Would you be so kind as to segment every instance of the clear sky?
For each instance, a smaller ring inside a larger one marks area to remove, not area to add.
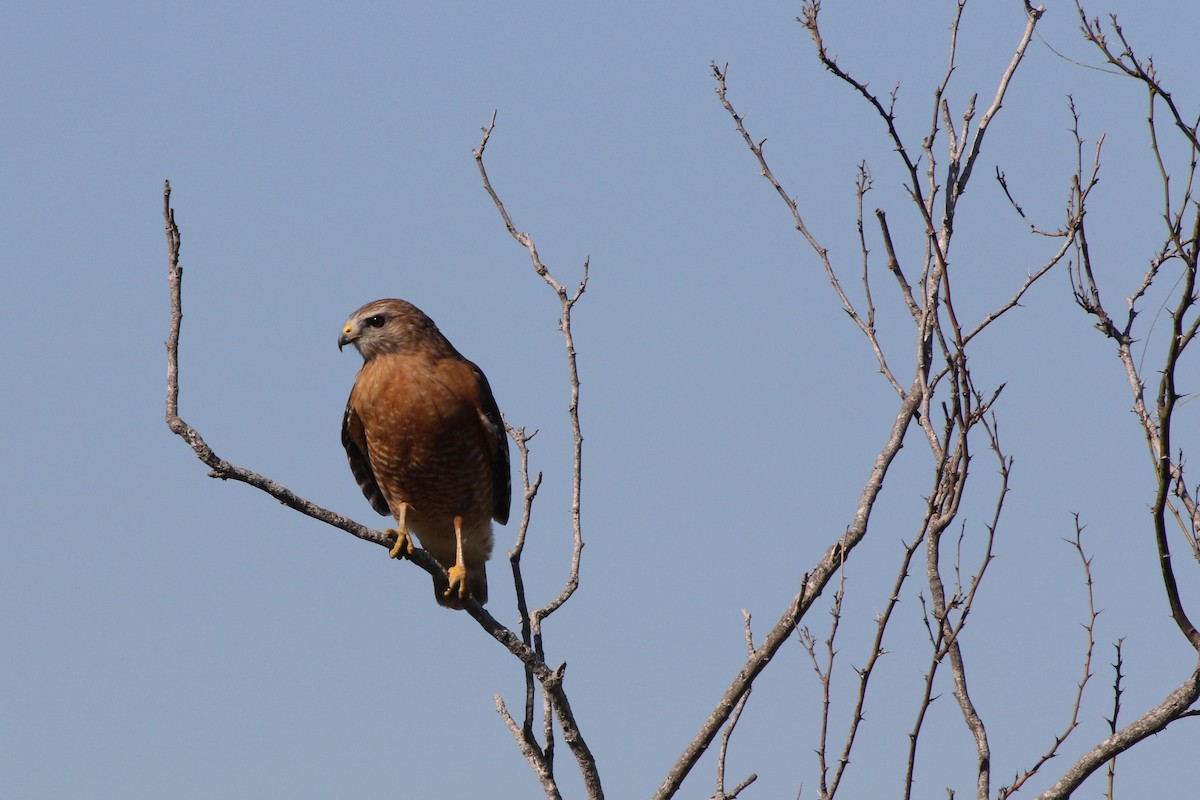
[[[547,625],[548,659],[568,662],[567,687],[611,798],[649,796],[744,660],[742,608],[764,634],[797,590],[801,576],[844,529],[896,404],[870,353],[714,96],[709,61],[728,62],[730,94],[819,237],[850,276],[858,269],[854,219],[854,168],[866,158],[878,180],[870,202],[913,224],[878,117],[817,64],[794,3],[683,3],[40,3],[7,10],[0,28],[0,125],[3,557],[0,561],[0,796],[25,798],[536,797],[539,787],[493,708],[494,692],[520,706],[520,668],[465,615],[435,606],[425,574],[240,484],[217,482],[163,423],[167,286],[160,189],[169,177],[183,237],[184,305],[181,412],[224,458],[267,474],[315,502],[382,528],[349,473],[339,438],[342,411],[360,359],[335,347],[345,316],[367,300],[394,295],[417,303],[488,376],[509,422],[540,430],[532,458],[546,476],[526,554],[526,578],[535,603],[557,594],[569,561],[569,433],[556,301],[504,230],[469,153],[494,108],[500,113],[488,153],[492,182],[560,279],[573,282],[589,256],[593,278],[576,314],[586,449],[582,589]],[[997,783],[1028,766],[1065,724],[1081,661],[1086,600],[1070,536],[1074,511],[1087,523],[1100,607],[1095,673],[1079,730],[1046,778],[1104,735],[1113,641],[1125,636],[1126,720],[1157,702],[1195,666],[1168,617],[1149,537],[1150,473],[1120,365],[1072,300],[1060,270],[978,344],[976,379],[1007,386],[997,413],[1016,468],[994,562],[965,635],[972,686],[991,734]],[[1087,137],[1109,136],[1093,216],[1110,297],[1131,292],[1158,242],[1158,192],[1144,129],[1145,95],[1133,84],[1055,56],[1095,64],[1069,2],[1051,2],[966,194],[954,254],[969,291],[959,306],[976,316],[1002,301],[1051,251],[1010,212],[991,174],[1000,166],[1032,215],[1059,220],[1074,159],[1066,94],[1074,95]],[[915,147],[942,71],[952,4],[827,0],[823,24],[830,51],[880,94],[899,83],[899,126]],[[814,797],[819,691],[804,652],[788,644],[757,686],[729,755],[732,782],[757,771],[752,798]],[[917,599],[919,573],[906,588],[846,790],[851,798],[895,795],[927,650]],[[892,582],[901,540],[912,536],[930,472],[929,453],[913,440],[890,478],[871,533],[847,568],[849,601],[838,674],[847,686]],[[1197,109],[1196,3],[1104,0],[1091,13],[1116,12],[1188,114]],[[1021,2],[973,0],[966,12],[950,102],[957,117],[973,91],[989,99],[1025,24]],[[1185,797],[1197,786],[1194,721],[1184,721],[1120,760],[1117,783],[1133,797]],[[972,793],[972,747],[945,682],[926,731],[918,796]],[[514,531],[498,528],[489,609],[504,623],[517,624],[504,556]],[[982,455],[963,522],[977,537],[994,501],[995,472]],[[687,798],[712,794],[711,756],[684,786]],[[1182,413],[1181,447],[1197,444],[1199,404]],[[1184,595],[1200,596],[1195,566],[1180,558]],[[569,794],[578,790],[565,747],[558,766]],[[825,600],[806,622],[824,635]]]

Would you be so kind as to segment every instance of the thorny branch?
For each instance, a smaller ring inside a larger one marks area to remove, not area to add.
[[[835,645],[842,616],[842,607],[845,594],[845,570],[839,573],[839,585],[834,594],[829,614],[831,619],[829,633],[824,642],[824,667],[816,652],[817,640],[806,626],[797,633],[801,645],[806,652],[821,690],[822,711],[818,744],[816,753],[820,772],[819,792],[823,798],[831,795],[827,782],[829,769],[827,757],[829,734],[832,680],[834,665],[838,652]]]
[[[1096,46],[1109,64],[1142,83],[1154,98],[1166,103],[1176,127],[1195,150],[1200,150],[1200,138],[1198,134],[1200,119],[1189,124],[1182,116],[1170,93],[1159,83],[1152,59],[1143,60],[1135,54],[1115,14],[1109,16],[1111,27],[1121,46],[1119,53],[1111,47],[1098,18],[1089,18],[1080,1],[1076,0],[1075,4],[1085,39]]]
[[[1127,300],[1123,321],[1107,308],[1102,298],[1096,260],[1082,216],[1073,237],[1077,264],[1070,274],[1075,302],[1095,320],[1094,327],[1113,342],[1132,395],[1134,412],[1146,441],[1154,477],[1154,500],[1151,507],[1151,522],[1168,608],[1179,632],[1200,656],[1200,634],[1183,604],[1171,556],[1168,517],[1180,525],[1194,553],[1200,510],[1184,476],[1185,454],[1173,442],[1175,412],[1182,397],[1176,384],[1182,359],[1200,327],[1200,316],[1197,312],[1197,263],[1200,247],[1200,206],[1192,193],[1200,154],[1196,123],[1185,122],[1169,92],[1159,83],[1152,61],[1137,56],[1114,14],[1108,23],[1121,49],[1114,48],[1099,19],[1089,18],[1081,3],[1075,2],[1083,34],[1108,63],[1146,88],[1150,108],[1147,121],[1150,144],[1162,180],[1164,239],[1155,256],[1151,258],[1138,288]],[[1119,678],[1110,735],[1080,756],[1040,798],[1065,798],[1101,766],[1109,764],[1110,785],[1115,757],[1181,718],[1197,714],[1192,708],[1200,697],[1200,663],[1158,704],[1118,729],[1116,711],[1121,707]],[[1132,353],[1134,341],[1143,337],[1149,353],[1152,330],[1134,332],[1140,304],[1168,267],[1177,265],[1180,271],[1167,300],[1171,328],[1160,353],[1156,396],[1147,397],[1147,374]],[[1189,152],[1182,188],[1172,187],[1171,174],[1164,162],[1155,110],[1160,102],[1165,105]],[[1083,145],[1076,116],[1075,138],[1081,154]],[[1183,515],[1175,508],[1174,501],[1183,505]]]
[[[925,533],[923,529],[914,541],[907,545],[901,560],[899,571],[883,610],[876,620],[876,629],[867,660],[863,667],[856,669],[858,685],[854,708],[849,715],[848,730],[832,781],[825,786],[825,766],[822,765],[821,797],[832,798],[840,785],[848,765],[860,724],[864,721],[869,682],[880,659],[886,652],[883,645],[885,632],[897,605],[900,601],[902,588],[909,575],[911,561],[924,539]],[[828,716],[827,710],[823,710],[823,725],[827,724],[824,718]]]
[[[1182,634],[1200,653],[1200,635],[1183,607],[1171,560],[1166,521],[1172,495],[1182,503],[1193,531],[1200,520],[1200,510],[1184,476],[1184,461],[1172,443],[1174,413],[1181,396],[1176,383],[1181,360],[1200,326],[1200,314],[1196,314],[1198,257],[1200,253],[1200,206],[1191,193],[1200,151],[1193,129],[1183,128],[1191,153],[1184,188],[1173,212],[1171,191],[1158,142],[1157,125],[1153,111],[1155,99],[1170,98],[1154,78],[1153,64],[1140,61],[1133,53],[1114,16],[1111,24],[1125,48],[1119,56],[1110,50],[1098,21],[1090,21],[1077,3],[1086,36],[1112,64],[1145,84],[1151,101],[1151,112],[1147,119],[1151,140],[1151,148],[1160,166],[1164,188],[1164,221],[1168,230],[1158,254],[1151,259],[1138,290],[1127,302],[1128,309],[1123,325],[1119,326],[1102,301],[1086,228],[1081,224],[1075,235],[1078,266],[1071,276],[1076,301],[1085,312],[1097,319],[1095,327],[1114,342],[1133,395],[1135,414],[1141,425],[1155,471],[1157,488],[1152,513],[1164,584],[1171,613]],[[1162,358],[1156,397],[1148,401],[1144,376],[1132,352],[1134,324],[1139,312],[1137,305],[1158,278],[1162,269],[1170,262],[1178,263],[1181,269],[1171,315],[1171,329]],[[1082,141],[1076,125],[1076,137],[1082,149]]]
[[[1085,688],[1092,677],[1091,666],[1095,642],[1094,637],[1096,621],[1100,613],[1095,606],[1094,585],[1091,568],[1092,558],[1085,553],[1082,540],[1084,527],[1080,523],[1078,513],[1074,517],[1075,534],[1073,539],[1067,540],[1076,551],[1083,569],[1088,607],[1088,617],[1083,626],[1086,637],[1086,642],[1081,679],[1077,685],[1068,721],[1063,731],[1055,737],[1050,747],[1036,759],[1033,764],[1017,777],[1010,786],[1000,788],[997,796],[999,800],[1012,796],[1050,760],[1058,755],[1060,747],[1078,726]]]
[[[1124,641],[1122,637],[1116,641],[1114,647],[1116,660],[1112,665],[1114,672],[1113,695],[1113,714],[1107,721],[1111,735],[1117,734],[1121,707],[1121,699],[1123,694],[1122,681],[1124,676],[1122,650]],[[1115,773],[1118,754],[1114,754],[1108,761],[1107,772],[1107,797],[1111,799],[1114,795]]]

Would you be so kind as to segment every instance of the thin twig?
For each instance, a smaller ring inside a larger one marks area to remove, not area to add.
[[[521,558],[532,513],[532,507],[542,480],[541,472],[531,481],[529,462],[529,442],[538,432],[527,433],[524,427],[516,428],[506,425],[507,432],[518,448],[523,491],[522,513],[514,546],[508,554],[513,576],[518,615],[521,623],[521,638],[526,647],[534,647],[532,629],[521,565]],[[540,758],[545,756],[534,736],[533,725],[536,683],[532,672],[527,665],[525,671],[525,711],[521,734],[523,738],[523,746],[537,751]],[[544,660],[544,652],[535,649],[538,657]]]
[[[837,573],[847,556],[865,537],[875,503],[878,498],[888,471],[899,451],[920,399],[919,387],[914,385],[900,405],[885,443],[878,455],[860,497],[853,521],[839,540],[828,549],[823,557],[801,581],[801,589],[779,620],[740,670],[696,735],[670,770],[653,797],[657,800],[673,797],[684,780],[730,715],[738,701],[792,633],[811,605]]]
[[[1094,637],[1096,622],[1100,612],[1096,609],[1093,578],[1091,568],[1092,559],[1084,550],[1082,539],[1084,526],[1080,524],[1079,515],[1074,514],[1075,536],[1068,541],[1076,551],[1083,569],[1088,609],[1087,621],[1083,624],[1086,640],[1081,679],[1077,685],[1068,721],[1062,732],[1055,736],[1049,748],[1038,757],[1034,763],[1015,779],[1011,786],[1000,788],[997,796],[999,800],[1012,796],[1049,761],[1057,756],[1062,745],[1078,726],[1085,688],[1092,677],[1091,666],[1095,642]],[[1114,731],[1116,714],[1114,712]]]
[[[827,249],[822,246],[809,229],[801,213],[796,199],[787,193],[774,175],[766,159],[763,149],[765,140],[755,141],[744,126],[744,122],[728,98],[727,83],[728,66],[720,67],[713,61],[710,65],[713,77],[717,84],[715,91],[722,105],[733,120],[737,131],[759,164],[762,176],[769,182],[790,211],[796,229],[804,238],[822,263],[827,277],[847,314],[869,341],[879,363],[880,371],[887,379],[897,393],[903,398],[904,390],[892,373],[873,325],[861,316],[844,290],[831,261]]]
[[[727,755],[730,740],[751,693],[748,689],[739,700],[722,734],[717,761],[716,790],[711,800],[735,800],[741,791],[757,780],[757,774],[752,773],[735,787],[730,793],[725,791],[725,776]],[[754,653],[753,636],[751,626],[751,614],[743,608],[744,626],[747,650],[750,655]]]
[[[496,207],[509,233],[528,253],[534,270],[557,295],[561,309],[559,326],[564,339],[570,388],[568,414],[573,434],[572,501],[570,512],[573,542],[572,560],[564,587],[558,596],[529,615],[535,652],[542,653],[542,623],[571,597],[578,587],[582,552],[584,545],[581,520],[582,449],[584,441],[578,412],[580,389],[576,351],[572,329],[572,311],[586,290],[589,276],[589,260],[584,260],[581,279],[571,293],[555,277],[542,261],[533,238],[516,227],[501,199],[491,184],[484,162],[484,153],[494,129],[497,114],[494,110],[488,124],[482,128],[483,135],[479,145],[472,152],[485,189]],[[590,797],[603,797],[595,760],[574,723],[570,729],[563,727],[563,737],[580,767]],[[553,747],[551,719],[557,717],[561,723],[562,712],[558,695],[551,693],[546,699],[544,734],[548,751]],[[564,664],[556,670],[560,680]],[[543,681],[543,692],[549,688]]]
[[[1154,478],[1154,499],[1151,516],[1163,587],[1171,614],[1181,634],[1200,655],[1200,635],[1184,607],[1174,573],[1167,532],[1167,514],[1175,514],[1169,497],[1180,497],[1193,521],[1200,512],[1186,486],[1183,455],[1172,442],[1174,415],[1180,396],[1175,381],[1181,358],[1200,322],[1195,315],[1198,246],[1200,242],[1200,206],[1191,208],[1196,218],[1189,238],[1181,235],[1183,217],[1172,209],[1169,173],[1162,159],[1154,113],[1146,119],[1164,193],[1163,219],[1168,227],[1163,246],[1149,264],[1137,291],[1126,301],[1128,309],[1123,327],[1119,327],[1102,301],[1083,215],[1075,235],[1078,264],[1070,277],[1076,303],[1096,320],[1095,327],[1113,341],[1133,398],[1133,409],[1148,447]],[[1108,763],[1111,772],[1115,757],[1178,720],[1198,713],[1191,708],[1200,698],[1200,662],[1185,679],[1159,703],[1119,729],[1116,725],[1117,713],[1112,716],[1110,735],[1082,754],[1040,798],[1067,798],[1095,771]],[[1132,350],[1138,306],[1160,274],[1161,265],[1178,258],[1183,267],[1171,316],[1172,329],[1162,356],[1157,393],[1152,408],[1146,397],[1147,387]],[[1115,16],[1110,16],[1110,25],[1121,46],[1120,52],[1110,45],[1099,19],[1090,19],[1079,2],[1075,3],[1085,38],[1094,45],[1110,65],[1143,84],[1149,93],[1152,113],[1156,101],[1165,102],[1191,153],[1190,166],[1182,197],[1190,199],[1192,180],[1200,147],[1195,124],[1184,123],[1173,100],[1158,81],[1151,61],[1143,61],[1134,52]],[[1076,138],[1082,151],[1082,141],[1076,124]],[[1119,682],[1114,699],[1119,709]]]
[[[553,773],[552,763],[547,761],[544,753],[532,738],[526,735],[525,731],[517,726],[516,722],[508,711],[501,695],[494,695],[497,711],[514,737],[520,750],[532,766],[546,795],[549,800],[561,800],[561,794],[558,789]]]
[[[574,545],[570,569],[564,588],[557,597],[533,613],[535,637],[541,620],[549,616],[566,602],[578,587],[581,555],[584,546],[581,523],[582,448],[583,440],[578,412],[580,385],[572,326],[572,310],[587,288],[590,260],[583,261],[581,279],[572,293],[558,281],[542,261],[532,237],[516,227],[502,201],[490,182],[483,158],[486,147],[494,130],[497,112],[493,111],[488,125],[482,128],[483,136],[478,147],[472,151],[486,191],[493,201],[509,233],[528,253],[534,270],[551,288],[559,298],[561,309],[559,326],[564,338],[570,386],[570,399],[568,410],[573,436],[572,503],[570,512]]]

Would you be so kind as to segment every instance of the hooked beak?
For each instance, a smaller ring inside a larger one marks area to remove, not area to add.
[[[354,342],[359,337],[354,333],[352,324],[348,323],[341,333],[338,338],[338,347],[340,352],[343,348],[343,347]]]

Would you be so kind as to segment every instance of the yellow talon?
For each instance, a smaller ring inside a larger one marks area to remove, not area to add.
[[[412,553],[414,549],[411,538],[406,530],[402,531],[394,529],[388,529],[385,534],[396,534],[396,541],[388,553],[391,558],[403,558]]]
[[[456,563],[448,571],[448,586],[444,593],[444,597],[452,603],[455,607],[459,607],[468,600],[473,599],[469,587],[466,568]]]
[[[463,603],[473,598],[468,579],[468,575],[463,556],[463,539],[462,528],[463,520],[461,516],[455,516],[453,520],[456,539],[456,561],[448,570],[448,586],[443,595],[449,602],[452,607],[461,608]]]
[[[410,554],[414,548],[406,523],[408,503],[400,503],[400,512],[397,518],[398,524],[398,529],[388,529],[385,533],[396,535],[396,541],[389,553],[390,558],[402,558]]]

